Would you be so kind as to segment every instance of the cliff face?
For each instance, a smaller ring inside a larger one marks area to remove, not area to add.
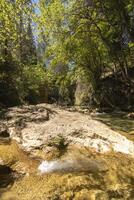
[[[120,71],[115,74],[111,74],[106,77],[100,79],[95,90],[94,91],[89,82],[78,82],[77,85],[75,95],[75,104],[78,105],[86,105],[92,107],[96,107],[100,109],[101,110],[107,109],[108,111],[112,110],[111,111],[116,109],[126,111],[130,111],[134,110],[134,68],[130,68],[128,72],[128,80],[125,81],[123,80]]]
[[[128,72],[128,75],[129,79],[125,81],[121,79],[121,74],[119,73],[114,74],[110,75],[105,78],[101,79],[100,84],[99,84],[94,97],[96,105],[97,105],[101,108],[105,108],[105,107],[113,109],[118,109],[126,111],[130,110],[134,110],[134,68],[130,68]]]

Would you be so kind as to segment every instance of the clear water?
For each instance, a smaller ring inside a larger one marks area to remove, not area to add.
[[[133,140],[134,142],[134,120],[127,117],[127,114],[129,113],[113,113],[107,114],[103,113],[105,114],[94,115],[92,118],[102,122],[107,125],[112,129],[124,135],[129,139]]]

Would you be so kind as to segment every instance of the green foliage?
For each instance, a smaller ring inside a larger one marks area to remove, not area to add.
[[[106,0],[102,2],[101,0],[83,0],[75,1],[77,0],[65,1],[59,0],[49,1],[45,1],[40,0],[39,3],[40,14],[37,22],[41,30],[45,30],[42,32],[46,37],[47,47],[45,51],[45,58],[50,61],[49,68],[53,69],[53,74],[59,95],[65,99],[69,98],[69,91],[72,84],[72,76],[76,86],[78,79],[86,81],[91,84],[95,92],[98,87],[101,78],[106,76],[111,73],[121,71],[123,81],[125,82],[129,79],[128,74],[128,68],[133,65],[133,39],[134,41],[133,32],[134,34],[133,27],[134,24],[133,19],[133,10],[134,2],[133,0],[121,1],[117,0],[111,1]],[[60,72],[57,76],[57,66],[60,66]],[[71,67],[71,77],[67,74],[70,74],[70,65]]]
[[[39,102],[43,102],[47,100],[47,94],[50,102],[58,102],[72,105],[75,101],[74,96],[78,81],[90,85],[95,94],[95,92],[99,86],[101,79],[111,73],[121,72],[123,82],[130,82],[128,74],[128,69],[133,66],[134,36],[134,13],[133,15],[134,0],[128,0],[124,1],[116,0],[111,1],[107,0],[103,1],[101,0],[54,0],[50,1],[46,0],[40,0],[36,4],[30,1],[22,0],[11,1],[5,0],[0,0],[0,62],[1,98],[3,103],[10,96],[14,96],[18,98],[12,102],[22,102],[29,101],[33,103]]]
[[[18,61],[22,63],[28,61],[26,62],[31,62],[32,58],[35,59],[35,50],[32,32],[31,28],[32,20],[32,16],[33,12],[32,7],[30,1],[21,0],[13,1],[3,0],[1,1],[0,2],[0,41],[1,45],[0,50],[0,59],[6,61],[9,59],[9,55],[12,60]],[[29,56],[30,53],[30,58]]]
[[[68,71],[67,73],[59,74],[53,73],[55,72],[51,70],[46,72],[46,78],[48,85],[48,94],[49,102],[54,103],[52,102],[57,102],[57,103],[70,105],[74,103],[75,81],[74,72],[72,71]]]
[[[60,134],[56,137],[52,138],[51,142],[48,143],[48,146],[52,147],[56,147],[59,151],[63,151],[67,148],[68,144],[66,141],[67,140],[63,137],[64,136]]]
[[[45,101],[47,101],[47,94],[48,86],[46,76],[45,70],[42,66],[36,65],[34,65],[29,66],[24,66],[23,71],[22,78],[24,87],[25,95],[25,100],[31,102],[31,103],[35,103]]]
[[[0,3],[0,44],[1,42],[0,51],[0,101],[4,104],[9,106],[12,105],[12,106],[17,104],[24,103],[26,97],[27,97],[29,90],[29,84],[32,84],[35,92],[39,84],[37,79],[33,80],[33,84],[32,81],[32,76],[30,68],[26,71],[26,67],[24,67],[24,64],[29,66],[34,63],[35,65],[37,60],[36,56],[36,52],[33,35],[32,28],[32,18],[33,10],[32,5],[30,1],[20,0],[14,1],[2,0]],[[36,70],[38,77],[38,70],[34,69]],[[28,88],[25,87],[26,84]],[[35,68],[35,66],[32,67]]]
[[[21,104],[26,102],[35,103],[45,101],[47,101],[47,82],[45,77],[46,75],[45,70],[41,66],[35,65],[36,66],[32,65],[27,66],[14,63],[9,62],[11,63],[0,63],[0,102],[8,106],[13,106],[19,104]]]

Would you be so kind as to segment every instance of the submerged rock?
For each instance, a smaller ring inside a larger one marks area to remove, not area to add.
[[[99,190],[95,189],[97,190],[94,189],[90,190],[85,189],[80,190],[82,191],[77,192],[74,198],[74,200],[82,200],[80,199],[89,200],[98,200],[96,199],[101,200],[109,200],[108,194],[107,194],[102,190],[97,189]]]
[[[16,170],[22,174],[21,170],[24,169],[27,173],[16,179],[13,185],[11,181],[11,186],[4,190],[4,191],[0,197],[1,200],[7,200],[11,199],[16,200],[31,200],[35,199],[39,200],[50,200],[59,199],[63,200],[70,199],[78,200],[87,199],[87,200],[92,199],[108,200],[116,198],[129,199],[133,199],[134,164],[133,159],[131,156],[119,153],[110,152],[108,153],[102,154],[93,150],[94,149],[74,146],[76,145],[69,146],[65,153],[60,158],[58,157],[46,162],[48,167],[51,162],[56,161],[56,170],[55,167],[55,163],[51,168],[53,173],[41,174],[38,173],[37,169],[39,165],[39,159],[37,163],[35,158],[30,158],[30,155],[20,149],[16,144],[11,143],[10,145],[0,145],[0,156],[4,161],[4,166],[7,162],[10,168]],[[11,158],[9,163],[9,157]],[[29,171],[29,175],[27,174]]]
[[[134,112],[130,113],[126,116],[129,118],[134,119]]]
[[[0,144],[3,143],[9,143],[10,141],[10,134],[8,128],[8,127],[2,124],[0,124]]]
[[[15,181],[11,178],[7,185],[6,178],[0,178],[2,184],[0,190],[4,190],[0,194],[0,200],[7,200],[11,199],[16,200],[34,200],[32,199],[42,200],[59,199],[64,200],[69,199],[80,200],[84,199],[91,200],[127,199],[133,199],[134,168],[134,164],[132,155],[134,154],[134,143],[123,136],[112,130],[107,126],[102,123],[92,119],[90,116],[77,112],[71,112],[50,105],[42,104],[43,105],[31,106],[24,108],[13,108],[8,110],[5,117],[0,123],[7,125],[11,138],[17,140],[17,144],[14,140],[7,144],[0,144],[0,164],[9,167],[7,171],[8,173],[7,180],[9,180],[9,176],[12,172],[17,172]],[[45,117],[41,120],[39,120],[41,115]],[[22,151],[22,147],[27,151]],[[40,169],[42,173],[38,173]],[[122,154],[126,153],[131,155]],[[113,150],[110,152],[106,151]]]

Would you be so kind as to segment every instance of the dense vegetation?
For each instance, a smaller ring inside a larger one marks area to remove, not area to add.
[[[125,102],[129,105],[134,103],[133,78],[132,74],[133,70],[134,59],[133,55],[134,51],[134,0],[127,0],[123,1],[119,0],[52,0],[41,0],[37,1],[23,0],[1,0],[0,3],[0,90],[0,100],[1,104],[10,105],[15,105],[28,102],[32,103],[45,102],[54,102],[63,103],[71,105],[76,104],[83,104],[114,107]],[[122,101],[116,97],[114,100],[114,96],[121,96]]]

